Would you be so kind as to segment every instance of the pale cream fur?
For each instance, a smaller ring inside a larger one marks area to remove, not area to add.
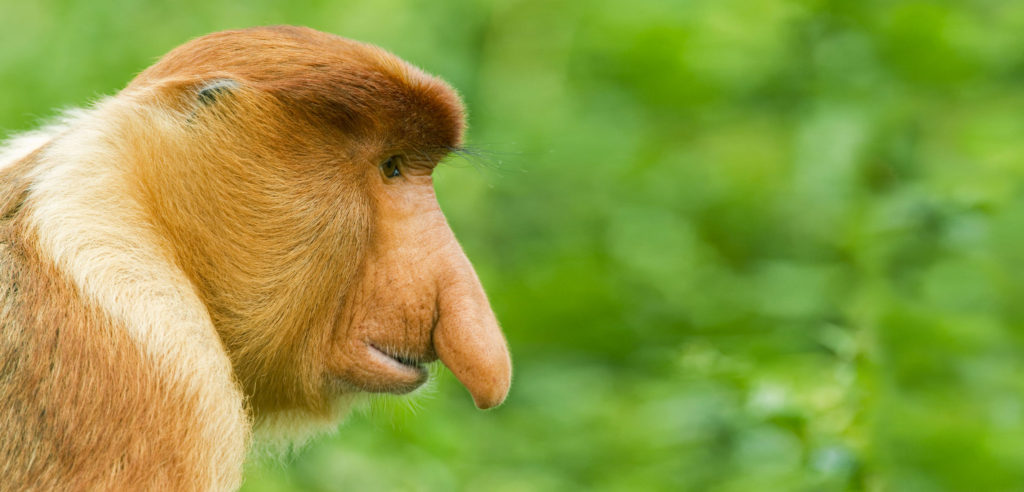
[[[111,139],[119,131],[110,124],[144,127],[177,124],[174,118],[136,102],[128,93],[99,102],[92,110],[75,112],[51,130],[63,133],[44,149],[43,163],[33,181],[33,206],[29,222],[37,235],[40,251],[50,257],[84,295],[126,326],[130,335],[170,378],[180,378],[198,398],[206,446],[216,449],[218,459],[209,461],[212,490],[232,490],[241,484],[241,468],[249,436],[249,426],[241,392],[234,380],[231,364],[206,310],[184,273],[172,263],[171,257],[144,218],[140,204],[131,202],[120,163],[125,161],[117,142]],[[24,141],[38,143],[43,134]]]
[[[27,156],[68,129],[74,120],[84,115],[88,111],[76,108],[72,108],[63,112],[50,123],[38,129],[13,135],[0,144],[0,170],[4,169]]]

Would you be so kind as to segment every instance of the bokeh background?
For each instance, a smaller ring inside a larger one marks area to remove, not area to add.
[[[1024,490],[1024,3],[1007,1],[533,0],[228,1],[180,0],[176,2],[0,0],[0,129],[8,133],[29,129],[61,107],[78,106],[115,91],[171,47],[210,31],[264,24],[301,24],[381,45],[457,86],[470,109],[472,158],[454,159],[437,171],[437,189],[450,222],[476,265],[512,346],[516,372],[510,398],[497,410],[480,413],[447,370],[436,368],[434,383],[412,398],[381,398],[351,417],[338,431],[285,458],[254,460],[247,469],[246,491],[325,490],[524,491],[604,490],[825,491]]]

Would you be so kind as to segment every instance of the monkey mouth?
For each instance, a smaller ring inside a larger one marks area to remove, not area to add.
[[[400,355],[371,343],[366,343],[370,355],[375,361],[378,368],[382,373],[383,379],[388,381],[380,391],[402,394],[413,390],[423,384],[428,379],[428,372],[425,366],[426,360],[411,357],[407,355]]]
[[[375,351],[377,354],[382,355],[394,362],[396,362],[403,366],[418,369],[422,369],[422,363],[415,359],[405,356],[394,354],[379,347],[373,344],[368,344],[371,350]]]

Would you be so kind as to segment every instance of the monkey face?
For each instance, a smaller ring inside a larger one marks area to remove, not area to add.
[[[408,151],[392,150],[390,155],[368,171],[364,181],[371,200],[372,225],[368,251],[354,285],[354,292],[347,297],[332,343],[336,350],[328,369],[343,381],[366,391],[404,393],[422,384],[427,374],[423,365],[439,357],[470,390],[478,407],[487,408],[501,403],[508,389],[509,365],[504,340],[476,274],[449,227],[435,197],[431,174],[438,160],[428,155],[416,155]]]
[[[154,156],[138,173],[139,189],[176,260],[193,281],[228,350],[238,378],[257,417],[285,409],[329,413],[333,397],[354,392],[406,393],[420,386],[428,375],[423,365],[439,358],[469,390],[479,408],[500,404],[510,385],[510,361],[503,337],[476,274],[448,226],[435,198],[431,175],[438,161],[460,144],[464,126],[462,105],[450,87],[380,49],[307,29],[280,27],[220,33],[200,38],[173,51],[130,84],[125,93],[152,99],[176,116],[158,125],[162,131],[145,133]]]
[[[370,391],[407,392],[422,383],[427,375],[422,365],[439,356],[469,388],[478,406],[486,408],[500,403],[507,388],[507,367],[499,366],[488,371],[489,361],[507,359],[501,335],[476,276],[449,228],[435,198],[430,175],[433,162],[415,160],[400,154],[385,159],[377,172],[368,179],[375,201],[376,224],[370,250],[355,294],[346,305],[344,329],[340,334],[334,368],[346,381]]]

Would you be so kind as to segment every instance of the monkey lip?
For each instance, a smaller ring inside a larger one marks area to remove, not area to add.
[[[379,368],[383,370],[390,382],[378,389],[382,391],[401,394],[411,391],[423,384],[427,380],[428,372],[423,361],[404,356],[394,354],[371,343],[367,343],[370,355],[377,363]]]
[[[391,362],[395,362],[404,367],[418,369],[423,369],[422,364],[416,360],[411,358],[398,355],[394,355],[372,344],[368,344],[371,350],[377,355],[381,355],[387,358]]]

